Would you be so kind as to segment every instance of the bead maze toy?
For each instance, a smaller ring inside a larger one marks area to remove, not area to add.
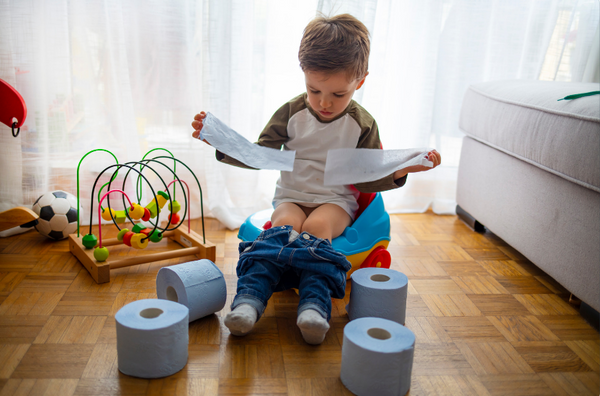
[[[172,155],[167,149],[151,149],[140,161],[120,164],[114,154],[105,149],[97,149],[89,152],[82,157],[77,169],[77,199],[79,208],[79,169],[84,159],[93,152],[104,151],[112,155],[116,164],[106,167],[97,177],[92,188],[90,212],[89,233],[80,237],[79,216],[78,212],[77,234],[69,235],[69,247],[72,254],[76,256],[97,283],[105,283],[110,281],[110,270],[151,262],[192,255],[202,259],[208,259],[214,262],[216,258],[216,246],[206,241],[205,235],[202,191],[199,181],[189,167]],[[189,201],[190,191],[188,184],[177,176],[176,171],[177,163],[188,169],[196,181],[200,194],[202,236],[191,230],[190,209]],[[150,242],[158,243],[167,237],[181,245],[182,249],[172,250],[124,258],[110,259],[108,247],[123,244],[135,249],[145,249]],[[98,237],[92,233],[92,223],[97,185],[102,176],[112,171],[109,181],[98,189],[97,208],[99,223]],[[116,238],[102,239],[102,220],[112,221],[119,231]],[[125,192],[127,179],[131,172],[137,176],[136,187],[137,201],[131,199]],[[155,190],[142,171],[149,170],[162,182],[162,190]],[[117,210],[111,209],[110,196],[113,193],[121,195],[125,209]],[[146,206],[142,206],[141,188],[145,182],[152,192],[152,198]],[[159,165],[172,174],[173,179],[168,185],[155,169]],[[120,171],[126,171],[121,188],[111,189],[111,185]],[[159,216],[166,204],[170,213],[166,221],[166,226],[161,228]],[[164,150],[171,156],[156,156],[152,158],[146,158],[152,151]],[[176,186],[178,183],[183,197],[183,205],[175,199]],[[131,229],[119,227],[128,221],[132,223]],[[187,231],[180,228],[187,217]],[[174,164],[172,168],[165,163],[166,159]]]

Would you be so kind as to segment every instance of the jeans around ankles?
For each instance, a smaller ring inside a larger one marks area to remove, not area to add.
[[[300,301],[298,307],[298,314],[307,309],[314,309],[329,321],[331,314],[331,298],[343,298],[345,294],[346,274],[351,265],[344,255],[334,250],[328,240],[319,239],[305,232],[301,233],[294,241],[289,242],[292,226],[282,226],[265,230],[253,241],[240,243],[239,248],[240,256],[236,270],[238,278],[237,293],[231,306],[231,310],[243,303],[251,304],[257,311],[260,319],[273,292],[295,288],[299,290]]]

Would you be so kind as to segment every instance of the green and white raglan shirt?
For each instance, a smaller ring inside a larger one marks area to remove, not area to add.
[[[390,190],[403,186],[406,181],[406,176],[395,181],[392,174],[379,180],[354,185],[355,189],[348,185],[324,186],[324,174],[327,152],[332,149],[349,148],[358,148],[381,149],[377,125],[373,117],[359,104],[352,100],[344,112],[334,119],[326,122],[319,120],[313,109],[309,106],[306,92],[289,101],[276,111],[260,135],[256,144],[276,149],[296,150],[293,172],[281,171],[280,177],[277,183],[273,203],[275,207],[284,202],[297,203],[307,207],[315,207],[324,203],[332,203],[341,207],[354,219],[358,208],[357,199],[360,192],[376,192]],[[217,151],[217,159],[222,162],[241,167],[249,168],[242,163]]]

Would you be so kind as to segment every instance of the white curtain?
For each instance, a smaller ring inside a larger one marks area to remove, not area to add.
[[[151,149],[164,148],[192,169],[202,185],[205,215],[216,217],[231,229],[237,227],[247,215],[270,206],[277,172],[243,170],[216,162],[213,148],[191,138],[193,116],[201,110],[210,111],[253,142],[275,110],[286,101],[305,90],[296,54],[304,26],[319,12],[331,15],[348,12],[362,20],[373,34],[369,78],[354,97],[377,119],[385,149],[430,146],[443,153],[443,165],[430,172],[412,175],[404,188],[384,193],[388,212],[422,212],[431,207],[437,214],[454,212],[455,183],[462,135],[457,126],[462,97],[469,84],[489,80],[513,79],[582,80],[591,66],[597,68],[598,0],[362,0],[330,1],[232,0],[97,0],[93,1],[41,0],[0,1],[0,76],[23,95],[29,114],[19,136],[13,139],[10,129],[0,124],[0,211],[16,206],[29,206],[44,192],[59,189],[77,193],[76,173],[80,158],[91,149],[110,149],[121,163],[140,160]],[[87,224],[93,185],[98,174],[115,162],[109,154],[101,151],[89,155],[80,166],[80,194]],[[199,192],[191,173],[181,164],[176,174],[190,185],[192,218],[200,215]],[[124,190],[135,200],[134,179],[130,174]],[[173,178],[162,164],[153,166],[164,178]],[[145,171],[154,188],[163,188],[155,175]],[[148,156],[170,155],[159,149]],[[121,186],[125,172],[120,172],[116,183]],[[150,200],[147,187],[142,203]],[[105,173],[94,194],[109,175]]]

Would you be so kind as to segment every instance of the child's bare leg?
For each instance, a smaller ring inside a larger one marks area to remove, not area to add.
[[[299,233],[302,231],[302,226],[307,217],[307,216],[301,207],[293,203],[285,202],[277,206],[273,213],[271,218],[271,222],[273,227],[280,226],[284,226],[288,225],[293,227],[293,229]]]
[[[303,223],[301,231],[306,232],[318,238],[332,240],[343,233],[344,229],[351,224],[352,219],[344,209],[337,205],[328,203],[319,206],[313,210]]]

